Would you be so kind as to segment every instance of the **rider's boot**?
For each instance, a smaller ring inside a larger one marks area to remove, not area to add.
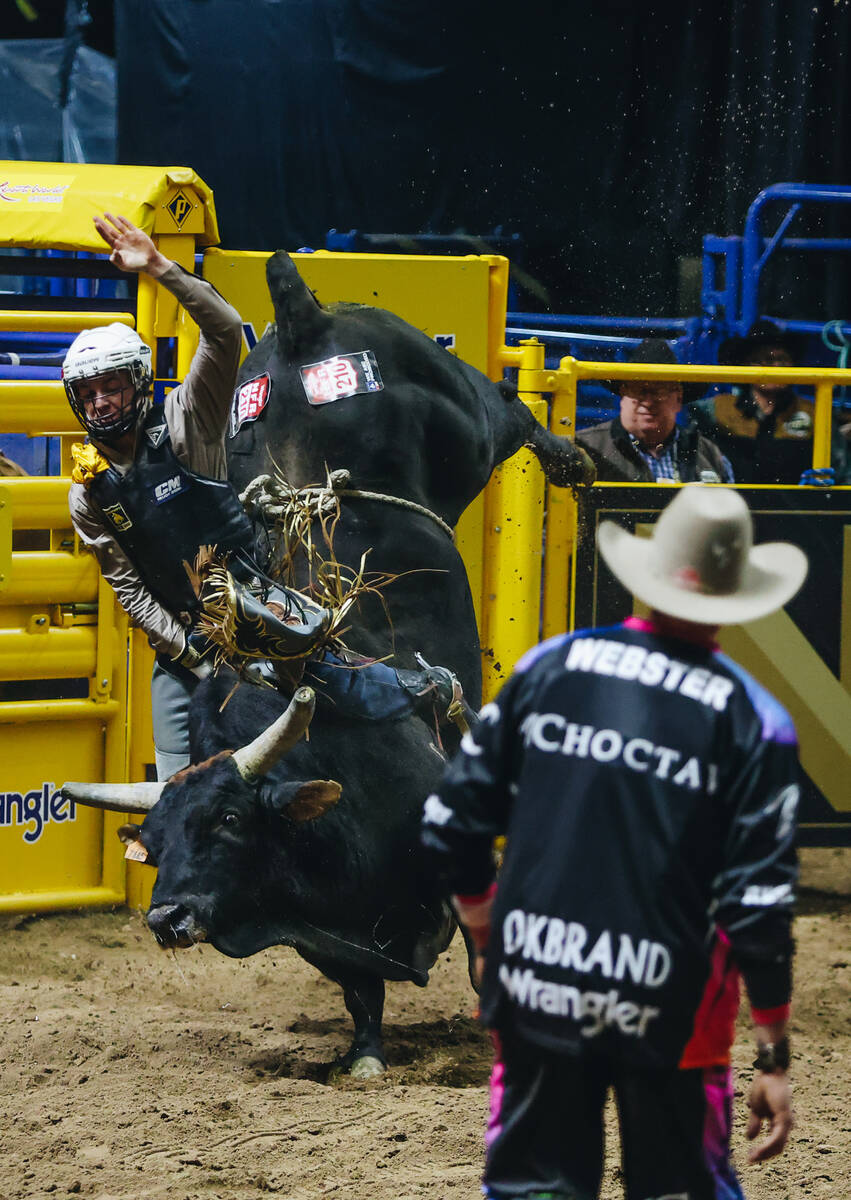
[[[464,699],[462,686],[456,675],[444,666],[432,666],[417,652],[415,657],[420,665],[420,670],[394,669],[400,686],[411,696],[415,709],[422,715],[435,716],[440,724],[450,720],[464,733],[475,725],[477,719],[473,711]]]

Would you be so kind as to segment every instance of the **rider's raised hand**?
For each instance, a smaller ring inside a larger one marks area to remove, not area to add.
[[[170,260],[161,254],[149,236],[124,217],[107,212],[101,217],[97,216],[93,218],[95,226],[101,236],[111,248],[110,261],[124,271],[134,273],[144,272],[155,277],[161,275],[170,264]]]

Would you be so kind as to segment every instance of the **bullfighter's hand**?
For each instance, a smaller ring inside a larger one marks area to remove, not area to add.
[[[748,1095],[748,1105],[751,1110],[746,1131],[747,1138],[753,1141],[760,1133],[763,1121],[768,1121],[768,1135],[765,1141],[751,1149],[748,1156],[749,1162],[763,1162],[781,1153],[785,1147],[793,1122],[791,1103],[791,1094],[786,1072],[757,1072]]]
[[[98,232],[111,248],[110,261],[122,270],[131,273],[145,272],[157,279],[170,265],[170,260],[160,253],[152,240],[146,233],[124,217],[107,212],[101,217],[93,217],[95,226]]]

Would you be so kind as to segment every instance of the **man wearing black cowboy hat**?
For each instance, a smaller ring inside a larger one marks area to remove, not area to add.
[[[741,387],[703,399],[691,406],[691,414],[701,433],[714,439],[732,464],[737,482],[751,484],[797,484],[812,466],[814,401],[799,396],[789,384],[767,382]],[[719,346],[718,361],[721,365],[763,366],[779,368],[795,366],[794,341],[771,321],[763,319],[756,322],[745,335],[728,338]],[[851,483],[851,469],[846,442],[834,421],[831,452],[833,478],[827,482]]]
[[[620,394],[620,417],[577,432],[576,441],[591,455],[597,470],[597,480],[601,482],[733,482],[733,474],[729,464],[711,440],[700,433],[692,424],[682,425],[677,422],[686,391],[691,392],[695,388],[673,380],[642,381],[638,380],[621,380],[614,385]],[[626,358],[627,363],[677,365],[676,357],[665,339],[652,338],[643,340]]]
[[[804,552],[789,543],[752,545],[752,519],[740,492],[697,485],[679,488],[647,539],[604,521],[597,536],[601,555],[620,583],[649,607],[650,619],[629,618],[620,626],[561,635],[527,652],[495,701],[487,705],[424,811],[423,838],[479,953],[482,1019],[496,1037],[483,1192],[489,1200],[595,1200],[603,1169],[603,1107],[610,1087],[617,1097],[626,1197],[743,1200],[730,1157],[733,1087],[729,1064],[742,974],[757,1038],[747,1137],[755,1140],[766,1121],[767,1137],[750,1151],[750,1162],[762,1162],[782,1152],[792,1126],[786,1030],[790,1003],[798,767],[795,728],[781,705],[715,644],[719,625],[755,620],[782,608],[801,587],[808,567]],[[507,843],[498,877],[491,848],[501,834]]]

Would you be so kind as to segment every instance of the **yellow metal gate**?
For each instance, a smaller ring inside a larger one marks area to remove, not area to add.
[[[148,695],[151,652],[137,633],[128,641],[127,622],[91,556],[83,551],[71,527],[67,504],[71,443],[83,436],[67,405],[61,381],[0,380],[0,432],[60,436],[63,476],[0,479],[0,910],[21,911],[124,902],[125,867],[115,830],[121,818],[61,801],[57,788],[66,779],[117,781],[144,778],[146,763],[152,761]],[[13,162],[0,165],[18,200],[4,209],[0,246],[104,252],[91,218],[107,209],[126,215],[152,235],[166,255],[192,271],[196,245],[217,240],[211,193],[193,172],[185,169],[131,168]],[[178,312],[175,300],[149,278],[141,276],[135,296],[107,312],[102,305],[88,312],[70,302],[66,312],[33,303],[32,311],[0,307],[0,331],[72,333],[116,320],[134,326],[156,352],[158,338],[174,338],[178,374],[185,371],[197,343],[197,330]]]

